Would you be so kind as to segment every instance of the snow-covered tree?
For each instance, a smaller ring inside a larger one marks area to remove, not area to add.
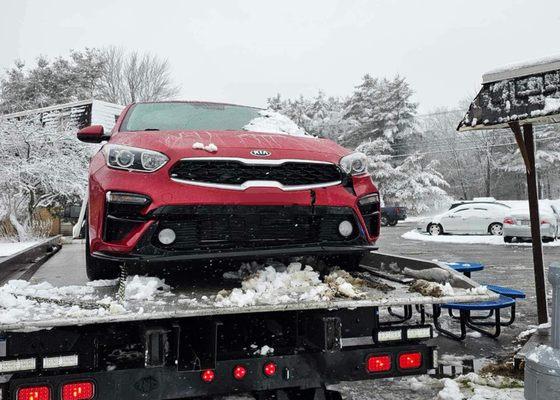
[[[405,78],[397,76],[390,80],[385,78],[379,79],[366,74],[346,103],[346,108],[343,118],[349,122],[351,127],[342,137],[342,143],[350,147],[355,147],[368,140],[385,139],[396,154],[406,153],[406,141],[412,133],[414,125],[414,117],[416,113],[417,104],[411,101],[412,91]]]
[[[34,222],[35,213],[39,207],[52,207],[84,195],[87,182],[87,164],[93,148],[78,141],[75,136],[76,128],[68,124],[57,126],[49,124],[44,126],[36,119],[8,120],[0,118],[0,163],[2,170],[0,177],[0,200],[4,214],[0,216],[0,220],[8,219],[17,231],[20,241],[34,233],[29,231]]]
[[[34,65],[27,67],[19,60],[0,78],[0,114],[3,114],[93,98],[119,104],[126,104],[136,101],[149,101],[173,98],[179,91],[170,78],[170,66],[167,60],[149,53],[127,52],[121,49],[111,47],[100,49],[87,49],[76,51],[71,51],[68,57],[58,57],[53,60],[40,56]]]
[[[268,99],[268,107],[285,115],[286,115],[309,133],[317,136],[336,140],[343,134],[346,123],[342,120],[343,112],[343,106],[341,101],[334,97],[327,97],[323,92],[319,92],[316,97],[308,99],[301,96],[295,99],[290,99],[286,100],[282,99],[280,94]]]
[[[425,161],[423,156],[418,154],[413,154],[405,159],[403,163],[396,168],[397,179],[392,179],[383,194],[385,201],[387,200],[407,206],[411,213],[418,215],[440,207],[443,204],[451,200],[444,188],[449,186],[440,172],[436,169],[439,164],[437,160]]]

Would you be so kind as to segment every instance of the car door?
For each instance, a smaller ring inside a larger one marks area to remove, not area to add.
[[[460,233],[464,228],[465,223],[462,217],[471,207],[457,207],[457,208],[450,210],[444,214],[441,218],[440,224],[442,225],[444,232],[455,233]]]
[[[474,213],[470,221],[469,227],[472,229],[472,233],[480,234],[484,234],[488,233],[488,228],[493,222],[497,222],[496,211],[488,207],[478,206],[473,208]]]

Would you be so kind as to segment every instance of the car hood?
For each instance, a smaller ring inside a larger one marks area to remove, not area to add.
[[[305,159],[337,163],[341,157],[350,152],[346,149],[329,140],[306,136],[296,136],[285,134],[263,133],[243,131],[140,131],[138,132],[118,132],[111,137],[110,143],[159,151],[174,159],[178,159],[186,157],[221,157],[264,158],[251,155],[252,150],[265,150],[270,153],[266,158],[273,159]],[[194,143],[201,143],[206,146],[212,143],[217,147],[217,151],[213,152],[193,148]]]

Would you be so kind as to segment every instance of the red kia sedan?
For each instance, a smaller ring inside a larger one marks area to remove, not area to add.
[[[132,104],[123,111],[111,133],[105,133],[102,126],[90,126],[78,131],[78,139],[91,143],[106,142],[92,159],[89,170],[89,191],[86,245],[87,274],[91,280],[117,276],[119,263],[128,268],[186,266],[194,262],[221,259],[258,260],[299,256],[316,256],[344,267],[355,266],[363,253],[372,250],[379,234],[380,208],[378,192],[367,171],[365,155],[347,150],[332,141],[297,132],[286,132],[287,118],[258,108],[228,104],[171,101]]]

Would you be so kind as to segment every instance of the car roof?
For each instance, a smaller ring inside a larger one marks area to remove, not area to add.
[[[452,203],[449,209],[449,210],[465,205],[488,205],[493,206],[491,205],[509,208],[511,208],[510,206],[503,203],[498,202],[494,201],[473,201],[467,200],[465,201],[461,201]]]

